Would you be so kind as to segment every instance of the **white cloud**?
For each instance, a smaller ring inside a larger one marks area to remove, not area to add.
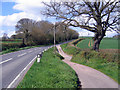
[[[80,36],[94,36],[94,33],[88,31],[82,30],[79,32],[78,31],[79,35]],[[112,37],[117,34],[115,31],[107,31],[106,34],[105,38],[106,37]]]
[[[4,32],[4,30],[0,30],[0,36],[1,38]]]
[[[26,12],[22,12],[18,13],[15,13],[11,15],[5,16],[0,16],[0,26],[15,26],[17,22],[18,21],[23,18],[27,18],[37,20],[41,20],[40,16],[35,15],[31,13],[27,14]]]
[[[27,13],[32,13],[36,15],[40,15],[40,10],[43,6],[43,4],[41,2],[43,1],[39,0],[16,0],[16,5],[12,8],[14,9],[26,12]]]
[[[15,26],[15,25],[19,19],[20,20],[22,18],[29,18],[35,20],[41,20],[41,18],[44,19],[46,18],[42,16],[40,11],[42,10],[43,4],[41,3],[43,0],[12,0],[13,1],[9,0],[3,0],[3,2],[11,2],[9,1],[17,3],[13,6],[13,9],[19,10],[22,12],[11,14],[13,15],[4,16],[0,16],[0,26]],[[51,0],[44,0],[44,1],[44,2],[48,2]]]
[[[106,37],[112,37],[117,34],[115,31],[107,31],[106,34],[105,38]]]
[[[0,37],[2,37],[4,33],[8,34],[8,38],[9,37],[14,34],[15,34],[15,31],[13,30],[7,29],[9,30],[0,30]]]
[[[94,33],[87,31],[83,30],[77,33],[79,33],[79,36],[94,36]]]

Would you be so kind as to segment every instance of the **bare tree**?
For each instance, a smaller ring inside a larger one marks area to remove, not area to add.
[[[115,1],[117,0],[93,0],[96,2],[90,2],[90,0],[82,0],[84,1],[79,0],[76,2],[68,2],[60,1],[58,2],[52,1],[49,3],[47,3],[43,2],[46,7],[45,11],[42,12],[42,14],[50,17],[56,17],[56,19],[62,19],[63,23],[65,23],[70,26],[79,27],[83,29],[85,29],[94,33],[95,34],[94,39],[94,41],[93,50],[98,51],[99,51],[99,46],[101,41],[105,35],[106,31],[108,31],[113,30],[118,32],[119,34],[119,30],[117,28],[118,25],[116,23],[118,20],[118,12],[117,14],[118,8],[118,2]]]
[[[17,23],[15,27],[16,28],[16,32],[17,34],[22,33],[24,34],[23,40],[23,44],[26,44],[27,43],[29,38],[31,35],[32,28],[34,28],[34,27],[36,23],[36,22],[32,20],[27,18],[22,18],[24,19],[20,19]]]

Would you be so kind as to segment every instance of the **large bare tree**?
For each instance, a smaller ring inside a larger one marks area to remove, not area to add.
[[[16,32],[17,34],[22,33],[24,35],[23,40],[23,44],[27,44],[28,40],[31,35],[31,32],[34,27],[36,24],[36,22],[34,20],[26,18],[21,18],[23,19],[20,19],[17,23],[15,27],[16,28]]]
[[[85,29],[94,33],[95,34],[94,39],[94,41],[93,50],[98,51],[99,51],[99,46],[101,41],[105,35],[106,31],[114,30],[115,31],[120,32],[120,30],[117,29],[118,15],[118,2],[115,1],[117,0],[93,0],[93,2],[90,0],[77,0],[75,3],[74,0],[71,2],[62,0],[60,1],[55,1],[55,0],[48,3],[43,2],[45,6],[45,11],[42,12],[42,14],[50,17],[56,17],[56,19],[61,19],[63,23],[65,23],[69,26],[79,27],[83,29]]]

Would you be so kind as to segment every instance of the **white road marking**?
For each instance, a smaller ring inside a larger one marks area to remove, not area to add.
[[[24,53],[19,55],[18,56],[18,57],[22,56],[28,53]]]
[[[0,62],[0,64],[7,62],[13,59],[14,58],[10,58],[2,62]]]
[[[33,60],[21,71],[16,77],[8,86],[7,88],[11,88],[12,84],[14,84],[14,83],[19,77],[27,68],[37,57],[37,55],[34,59],[33,57]]]

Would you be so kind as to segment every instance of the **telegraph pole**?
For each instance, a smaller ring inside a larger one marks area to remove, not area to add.
[[[56,28],[55,24],[56,25],[54,22],[54,51],[55,53],[55,48],[56,44],[55,46],[56,42],[55,43],[56,39],[55,41],[55,34]]]

